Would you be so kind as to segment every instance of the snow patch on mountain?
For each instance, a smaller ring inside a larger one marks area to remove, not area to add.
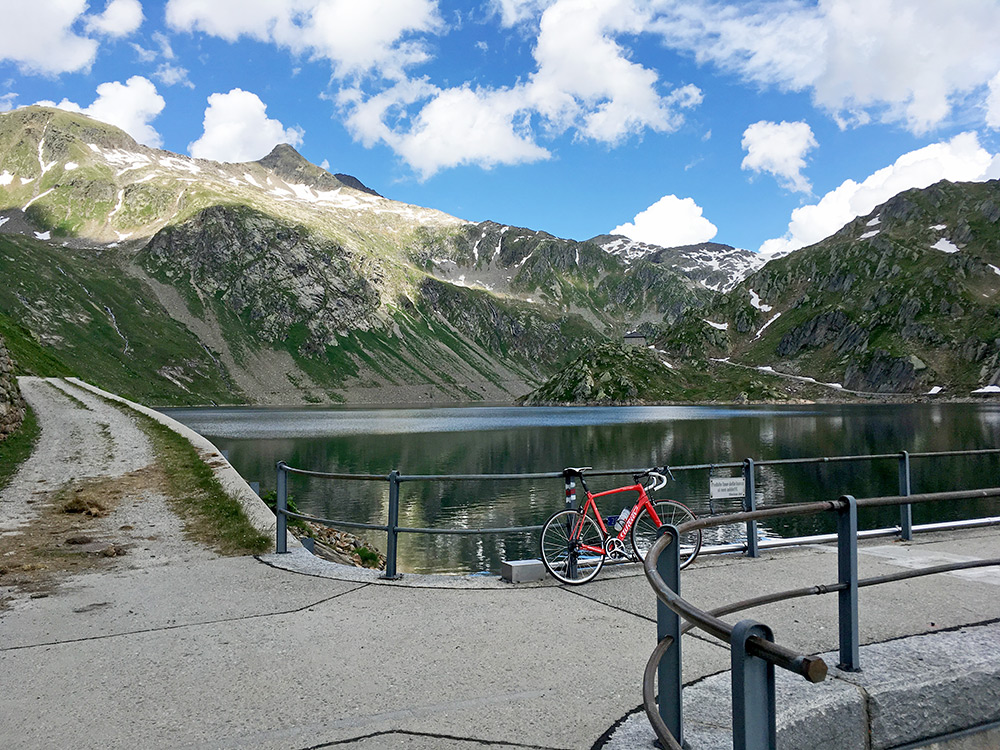
[[[753,289],[749,289],[748,291],[751,298],[751,305],[762,312],[771,312],[772,306],[762,302],[760,297]]]
[[[700,244],[667,248],[638,241],[619,235],[601,235],[590,240],[606,252],[621,258],[627,265],[642,260],[665,266],[715,291],[727,292],[740,282],[763,266],[767,260],[758,253],[721,244],[708,242]]]

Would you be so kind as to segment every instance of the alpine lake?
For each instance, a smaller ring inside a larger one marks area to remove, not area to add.
[[[719,464],[763,460],[1000,448],[1000,403],[983,403],[823,404],[768,406],[542,407],[487,406],[432,408],[191,408],[162,410],[214,442],[246,480],[259,482],[263,492],[275,489],[277,461],[309,471],[386,476],[394,469],[409,479],[400,484],[399,526],[414,528],[499,528],[539,525],[566,504],[563,479],[421,480],[420,475],[491,475],[561,472],[564,467],[592,466],[594,471]],[[899,458],[892,457],[864,461],[758,466],[755,474],[758,505],[835,499],[843,494],[865,497],[899,494]],[[400,534],[398,568],[403,573],[498,573],[503,560],[538,558],[538,531],[482,535]],[[302,513],[329,519],[377,524],[387,522],[389,491],[388,481],[331,480],[289,475],[288,492]],[[911,458],[911,491],[917,493],[1000,486],[1000,455]],[[653,496],[684,501],[697,515],[740,511],[741,498],[709,500],[710,477],[740,477],[739,467],[673,471],[673,480]],[[991,499],[949,504],[933,503],[913,507],[913,524],[1000,514],[1000,503]],[[835,531],[835,518],[828,515],[774,521],[760,528],[763,535],[788,537]],[[863,529],[898,526],[899,514],[895,507],[861,512],[858,526]],[[745,539],[745,525],[705,531],[705,543]],[[587,481],[592,493],[632,483],[630,476],[594,476]],[[605,516],[617,515],[627,495],[622,493],[600,507]],[[385,532],[357,532],[385,551]]]

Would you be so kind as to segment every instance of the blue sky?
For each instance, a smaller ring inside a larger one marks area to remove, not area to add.
[[[789,250],[817,241],[901,190],[945,179],[978,180],[1000,178],[1000,0],[777,0],[731,4],[704,0],[113,0],[0,0],[0,111],[42,102],[84,112],[122,127],[144,144],[224,162],[260,159],[276,142],[291,141],[308,160],[357,177],[389,198],[436,208],[472,221],[491,219],[581,240],[614,230],[664,246],[711,240],[755,250]]]

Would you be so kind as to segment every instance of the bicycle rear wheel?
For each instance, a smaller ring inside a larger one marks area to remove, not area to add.
[[[644,560],[646,554],[658,537],[658,526],[648,512],[648,508],[644,508],[637,518],[631,531],[631,542],[636,555],[640,560]],[[696,519],[694,513],[681,503],[673,500],[660,500],[652,503],[661,524],[677,526]],[[682,532],[680,542],[680,568],[683,569],[693,561],[699,552],[702,541],[701,530]]]
[[[569,584],[583,584],[593,579],[600,571],[604,563],[604,555],[581,549],[583,544],[603,549],[604,538],[600,528],[594,519],[589,516],[582,516],[577,510],[563,510],[554,514],[543,526],[540,545],[543,564],[550,574],[559,581]]]

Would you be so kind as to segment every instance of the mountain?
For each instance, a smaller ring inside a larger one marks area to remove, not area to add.
[[[649,404],[676,402],[735,401],[739,402],[764,401],[815,400],[825,395],[817,384],[799,381],[792,382],[770,373],[757,371],[751,368],[733,368],[721,363],[709,362],[695,364],[674,360],[654,348],[628,346],[606,341],[585,352],[555,374],[538,388],[519,399],[519,403],[529,405],[585,404],[590,405]]]
[[[602,235],[589,240],[608,253],[622,258],[627,264],[642,260],[673,270],[715,291],[727,292],[743,279],[764,265],[764,259],[757,253],[713,242],[667,248],[632,240],[620,235]]]
[[[1000,382],[1000,181],[955,184],[944,180],[928,188],[905,191],[816,244],[770,262],[706,309],[688,315],[676,326],[659,330],[656,342],[674,356],[699,359],[728,358],[737,363],[815,379],[847,389],[871,393],[940,393],[959,397]]]
[[[288,144],[278,144],[268,155],[255,162],[273,174],[292,184],[304,184],[321,191],[333,191],[345,186],[377,197],[382,197],[379,193],[367,187],[355,177],[343,174],[331,174],[325,170],[309,162]]]
[[[675,322],[686,310],[704,307],[714,295],[685,276],[657,264],[643,260],[627,263],[605,252],[595,243],[561,239],[540,231],[502,225],[488,221],[465,227],[451,237],[445,246],[434,237],[414,260],[424,268],[453,283],[481,288],[582,315],[597,327],[616,336],[643,322]]]
[[[386,199],[356,178],[326,172],[283,144],[259,161],[231,164],[190,158],[143,146],[116,128],[57,109],[30,107],[0,114],[0,270],[6,282],[0,290],[0,329],[22,370],[44,374],[77,374],[149,403],[256,403],[510,400],[542,382],[570,357],[636,326],[672,322],[712,301],[713,292],[665,266],[640,260],[627,263],[596,246],[490,222],[474,224],[443,213]]]

